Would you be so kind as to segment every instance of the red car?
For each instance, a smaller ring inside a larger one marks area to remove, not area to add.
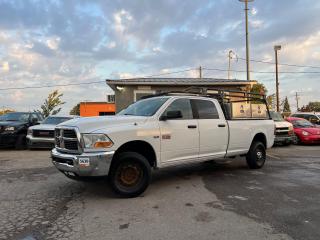
[[[308,143],[312,144],[316,143],[320,144],[320,127],[317,126],[302,118],[292,117],[288,117],[286,120],[291,123],[292,123],[294,128],[294,132],[297,138],[295,143],[303,143],[308,144]]]

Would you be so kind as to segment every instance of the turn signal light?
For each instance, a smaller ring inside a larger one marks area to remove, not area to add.
[[[101,142],[97,142],[94,144],[94,148],[108,148],[112,146],[112,142],[108,141],[109,142],[105,142],[99,141]]]

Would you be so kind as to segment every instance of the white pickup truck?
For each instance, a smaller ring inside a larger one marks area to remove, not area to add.
[[[205,161],[217,158],[226,158],[238,156],[246,156],[247,163],[250,168],[255,169],[263,167],[266,159],[266,149],[271,147],[274,142],[274,123],[269,114],[264,118],[236,119],[231,119],[226,112],[225,104],[208,94],[177,94],[171,93],[144,99],[132,104],[115,116],[82,118],[71,120],[57,126],[55,133],[56,146],[52,151],[52,160],[54,165],[69,178],[78,179],[90,176],[109,176],[110,182],[114,191],[122,196],[131,197],[137,196],[146,190],[150,182],[151,176],[151,169],[160,169],[168,166]]]

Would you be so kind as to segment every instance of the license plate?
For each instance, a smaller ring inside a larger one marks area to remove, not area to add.
[[[86,167],[90,166],[90,162],[89,158],[79,158],[79,166],[82,167]]]

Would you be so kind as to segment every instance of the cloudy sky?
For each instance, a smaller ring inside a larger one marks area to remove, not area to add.
[[[103,0],[99,1],[79,0],[45,0],[0,0],[0,89],[98,81],[108,78],[125,78],[171,72],[202,66],[208,68],[226,70],[228,65],[228,51],[233,50],[240,59],[232,59],[233,78],[245,79],[245,62],[240,58],[245,58],[244,5],[237,0],[156,0]],[[255,0],[250,6],[250,43],[252,59],[274,62],[273,46],[280,43],[283,48],[279,53],[279,62],[307,66],[320,66],[320,0]],[[62,109],[66,114],[78,101],[104,101],[106,94],[113,92],[103,83],[98,84],[53,88],[10,90],[0,90],[0,108],[9,107],[18,110],[37,110],[50,91],[58,89],[64,93],[63,99],[67,102]],[[281,97],[288,96],[293,109],[295,104],[294,94],[297,90],[301,94],[300,102],[304,104],[313,100],[320,100],[320,73],[280,73]],[[274,64],[252,62],[252,78],[262,82],[267,86],[270,94],[274,93],[275,85]],[[320,68],[280,66],[280,72],[320,72]],[[204,71],[204,77],[227,78],[227,71]],[[197,77],[196,70],[178,74],[168,75],[168,77]]]

